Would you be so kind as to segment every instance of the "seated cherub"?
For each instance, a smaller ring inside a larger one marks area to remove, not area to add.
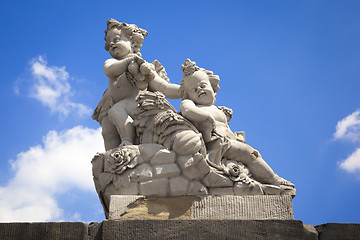
[[[132,117],[133,113],[137,106],[136,98],[141,90],[158,91],[162,92],[167,98],[179,98],[177,94],[179,86],[175,84],[170,84],[163,76],[159,76],[155,68],[162,68],[161,64],[155,60],[153,64],[145,62],[141,57],[140,50],[143,40],[147,35],[147,31],[138,27],[133,24],[120,23],[114,19],[110,19],[107,24],[107,28],[104,39],[106,40],[105,48],[113,58],[106,60],[103,67],[105,75],[109,78],[108,88],[105,92],[93,115],[94,119],[98,120],[102,127],[102,132],[105,144],[105,149],[108,150],[123,145],[128,145],[133,144],[135,137],[135,130]]]
[[[225,157],[230,160],[234,160],[243,163],[249,168],[255,179],[263,183],[278,185],[284,185],[293,186],[293,184],[275,174],[268,164],[264,161],[259,152],[248,145],[243,141],[239,141],[239,137],[232,132],[228,124],[229,117],[225,115],[224,111],[215,106],[216,94],[219,90],[219,77],[212,72],[199,67],[193,62],[187,59],[182,66],[182,70],[184,74],[179,91],[179,94],[183,101],[180,106],[181,114],[193,123],[201,133],[205,142],[210,160],[216,165],[220,165],[221,158]]]

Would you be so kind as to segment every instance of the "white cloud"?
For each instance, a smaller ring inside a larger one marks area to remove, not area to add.
[[[337,123],[336,130],[334,134],[334,139],[339,140],[340,139],[358,143],[360,140],[360,109],[351,114],[341,120]],[[360,148],[357,148],[348,158],[339,162],[339,167],[348,172],[353,173],[359,171],[360,173]]]
[[[341,139],[353,141],[353,142],[360,141],[360,110],[357,110],[343,119],[337,123],[336,130],[334,134],[334,138],[337,139]]]
[[[63,116],[67,116],[71,111],[77,113],[80,115],[90,114],[91,110],[89,107],[83,104],[74,102],[70,99],[73,94],[70,83],[69,81],[70,77],[68,73],[65,69],[65,67],[47,66],[47,61],[43,56],[39,56],[31,61],[31,71],[34,78],[34,82],[31,91],[30,96],[40,101],[44,105],[50,108],[51,111],[62,114]],[[19,92],[18,90],[15,92]]]
[[[81,191],[94,191],[91,169],[91,160],[97,151],[104,151],[101,129],[90,129],[82,126],[78,126],[61,132],[51,131],[44,137],[42,145],[32,147],[28,150],[17,155],[17,159],[11,162],[12,169],[14,172],[14,177],[8,182],[6,186],[0,187],[0,222],[29,221],[57,221],[62,220],[67,216],[74,215],[70,218],[79,219],[78,213],[66,213],[59,206],[56,197],[75,189],[81,194]]]
[[[339,163],[339,166],[343,169],[351,173],[353,173],[357,171],[360,171],[360,148],[357,148],[355,152],[354,152],[346,159]]]

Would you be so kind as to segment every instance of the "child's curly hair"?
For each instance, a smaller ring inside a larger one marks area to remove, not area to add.
[[[181,69],[183,72],[183,77],[180,83],[180,88],[179,86],[178,94],[181,98],[183,100],[188,98],[188,95],[185,89],[184,82],[184,80],[186,77],[191,75],[197,71],[202,71],[206,73],[209,79],[211,85],[215,94],[219,91],[220,88],[219,83],[220,79],[218,75],[214,75],[212,71],[207,70],[203,68],[199,68],[199,67],[195,65],[197,64],[189,59],[186,59],[181,67]]]
[[[139,28],[134,24],[128,24],[123,22],[121,23],[117,21],[114,19],[109,19],[107,22],[107,28],[105,31],[105,36],[104,38],[106,42],[105,47],[106,50],[109,51],[110,45],[107,39],[107,35],[108,31],[114,28],[121,29],[129,40],[131,41],[131,45],[133,49],[134,52],[139,54],[140,56],[140,49],[142,45],[144,39],[148,34],[148,32],[144,29]]]

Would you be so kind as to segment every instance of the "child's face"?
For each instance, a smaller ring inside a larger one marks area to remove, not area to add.
[[[189,99],[193,101],[195,104],[202,105],[211,105],[215,103],[215,94],[212,87],[210,82],[206,73],[202,71],[196,71],[195,73],[190,76],[187,76],[184,80],[185,82],[184,86]]]
[[[128,39],[119,29],[115,28],[112,29],[107,32],[107,40],[109,44],[109,52],[112,57],[116,59],[121,59],[127,55],[133,52],[130,41]]]

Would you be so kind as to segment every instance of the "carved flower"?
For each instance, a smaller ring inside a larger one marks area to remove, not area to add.
[[[194,72],[199,70],[200,68],[197,66],[195,65],[197,64],[189,59],[186,59],[184,63],[181,67],[181,69],[183,72],[183,76],[186,77],[184,76],[189,76],[193,74]]]
[[[229,163],[227,166],[229,173],[232,176],[239,176],[240,174],[240,169],[238,165],[233,163]]]
[[[251,184],[255,180],[251,179],[251,175],[248,169],[243,164],[233,161],[227,161],[223,166],[224,173],[229,176],[230,179],[235,182],[239,182],[239,181],[247,184]]]
[[[124,172],[125,170],[129,168],[133,168],[138,165],[139,161],[137,154],[133,149],[128,148],[124,148],[120,149],[110,154],[109,163],[110,161],[110,172],[116,174],[120,174]]]

